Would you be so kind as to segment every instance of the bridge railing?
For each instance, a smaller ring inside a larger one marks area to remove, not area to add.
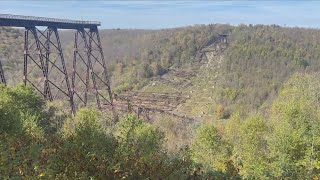
[[[19,20],[35,21],[42,22],[48,22],[63,23],[74,24],[78,24],[95,25],[99,26],[102,24],[98,21],[89,21],[71,20],[66,19],[52,18],[41,17],[29,16],[16,15],[8,14],[0,14],[0,19],[4,19]]]

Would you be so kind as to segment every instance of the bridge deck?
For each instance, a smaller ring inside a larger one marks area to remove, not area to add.
[[[70,20],[66,19],[50,18],[43,17],[25,16],[18,15],[4,14],[0,14],[0,26],[4,26],[23,27],[42,26],[46,26],[55,27],[59,29],[68,29],[89,28],[94,28],[101,25],[101,23],[97,21],[86,21]]]

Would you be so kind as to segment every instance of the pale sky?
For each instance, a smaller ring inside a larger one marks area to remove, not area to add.
[[[10,14],[51,17],[80,20],[94,20],[103,22],[101,28],[137,28],[152,29],[176,27],[198,24],[225,23],[237,25],[241,23],[250,24],[277,24],[283,26],[295,26],[320,28],[320,1],[243,1],[203,1],[199,0],[189,1],[150,1],[146,0],[142,1],[86,1],[66,0],[44,1],[46,0],[38,1],[6,1],[0,0],[0,13],[5,14]]]

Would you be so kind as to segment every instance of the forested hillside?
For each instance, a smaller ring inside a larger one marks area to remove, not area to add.
[[[227,25],[213,24],[215,25],[203,25],[172,29],[154,30],[123,30],[119,29],[109,30],[101,30],[101,36],[105,55],[112,81],[113,90],[118,93],[134,90],[165,91],[176,91],[181,92],[190,97],[198,97],[199,93],[205,95],[205,99],[209,99],[206,108],[192,114],[196,116],[202,113],[214,115],[214,111],[218,108],[228,109],[232,111],[244,109],[256,110],[269,105],[276,96],[283,82],[295,72],[315,72],[319,70],[319,46],[318,42],[320,33],[317,29],[285,28],[274,25],[270,26],[259,25],[251,26],[242,25],[235,27]],[[3,62],[9,84],[15,84],[21,80],[23,52],[23,30],[5,28],[0,31],[1,45],[0,56]],[[199,62],[195,58],[197,52],[207,45],[213,43],[218,34],[228,34],[229,44],[225,51],[211,57],[210,62]],[[187,79],[191,86],[187,88],[180,88],[174,85],[154,82],[153,78],[163,76],[170,80],[187,81],[171,74],[173,68],[178,71],[187,71],[197,75]],[[61,37],[65,51],[65,55],[69,72],[71,72],[71,64],[73,45],[73,35],[71,31],[61,31]],[[220,64],[213,64],[219,60]],[[208,91],[203,94],[204,89]]]
[[[0,177],[7,179],[22,177],[28,179],[40,178],[51,179],[218,179],[320,179],[320,173],[320,115],[319,97],[320,43],[320,30],[314,29],[281,27],[276,25],[245,25],[233,26],[221,24],[211,24],[159,30],[100,30],[105,55],[111,80],[113,93],[118,97],[131,97],[131,104],[141,107],[146,106],[149,110],[160,104],[164,108],[140,118],[133,114],[119,113],[119,119],[109,119],[110,115],[90,107],[82,109],[73,117],[61,102],[45,103],[30,87],[14,86],[20,81],[23,67],[23,33],[21,29],[4,28],[0,30],[0,57],[3,62],[9,87],[0,86]],[[73,35],[71,31],[60,31],[69,73],[73,51]],[[114,105],[121,104],[120,100],[116,98]],[[227,35],[227,43],[220,38]]]

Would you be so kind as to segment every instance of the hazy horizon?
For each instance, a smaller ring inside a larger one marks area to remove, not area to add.
[[[50,17],[81,20],[92,20],[101,21],[102,24],[101,29],[114,29],[118,28],[125,29],[163,29],[181,27],[204,24],[229,24],[233,25],[246,24],[267,24],[265,25],[275,24],[287,27],[295,27],[320,28],[320,13],[318,9],[320,6],[320,1],[92,1],[88,2],[84,1],[61,1],[0,1],[0,13],[7,14],[16,14],[21,15]]]

